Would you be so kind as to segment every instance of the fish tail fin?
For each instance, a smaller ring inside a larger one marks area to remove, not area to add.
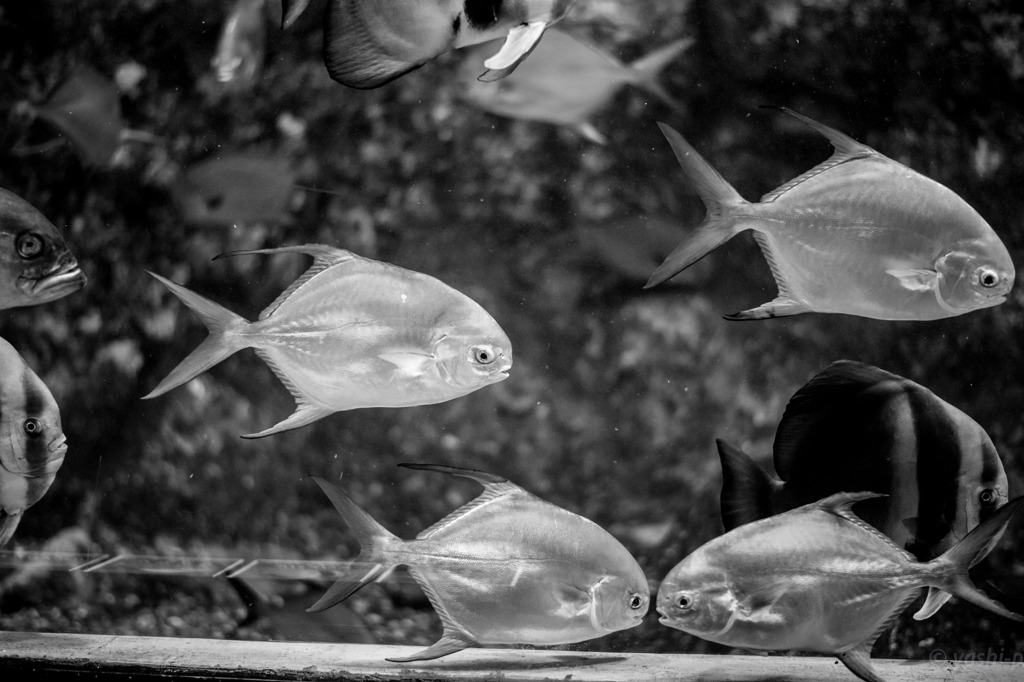
[[[313,477],[356,536],[361,548],[360,554],[349,566],[344,575],[313,605],[306,610],[310,612],[319,612],[338,604],[366,585],[382,577],[397,565],[394,561],[389,560],[382,556],[382,549],[388,546],[400,545],[403,541],[386,529],[361,508],[342,490],[321,478]]]
[[[240,316],[186,288],[154,273],[149,273],[164,285],[188,307],[200,317],[209,330],[209,336],[168,374],[144,399],[154,398],[189,381],[248,345],[229,332],[248,326],[249,322]]]
[[[634,74],[633,84],[653,94],[677,111],[684,111],[681,103],[670,95],[664,87],[657,80],[664,69],[696,42],[691,38],[684,38],[672,42],[632,62],[630,67]]]
[[[13,513],[8,513],[0,509],[0,548],[4,547],[13,536],[24,514],[24,509]]]
[[[740,449],[718,438],[716,442],[722,465],[723,481],[721,496],[721,513],[726,532],[737,527],[772,515],[774,506],[773,500],[780,486],[778,482],[772,479],[767,472]]]
[[[1024,496],[1015,499],[1002,507],[991,517],[972,530],[966,537],[942,555],[926,564],[942,576],[942,583],[936,584],[939,588],[979,607],[1019,622],[1024,622],[1024,616],[1009,610],[1002,604],[985,594],[973,584],[968,574],[969,569],[988,554],[1006,528],[1011,519],[1024,503]],[[924,605],[913,617],[917,620],[921,620],[933,614],[944,601],[939,601],[942,592],[932,590]]]
[[[655,271],[650,277],[644,288],[650,288],[670,279],[739,233],[750,228],[750,224],[741,223],[732,215],[736,209],[749,203],[713,168],[708,164],[680,134],[668,125],[659,122],[659,127],[668,140],[684,172],[693,184],[698,194],[706,206],[707,216],[691,235],[678,246]]]

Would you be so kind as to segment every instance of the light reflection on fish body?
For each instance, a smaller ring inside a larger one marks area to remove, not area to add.
[[[484,485],[484,493],[407,542],[396,537],[361,510],[343,491],[321,479],[316,480],[360,540],[361,552],[351,572],[337,583],[309,611],[318,611],[331,607],[399,565],[405,565],[426,594],[445,627],[441,639],[426,650],[396,661],[430,660],[473,646],[504,644],[556,645],[582,641],[638,625],[648,609],[649,586],[638,564],[619,542],[593,522],[542,500],[501,477],[474,470],[435,465],[401,465],[410,468],[447,473],[472,479]]]
[[[484,78],[497,79],[511,73],[532,51],[548,26],[562,18],[577,0],[425,0],[396,3],[389,0],[330,0],[325,31],[325,62],[332,79],[347,86],[363,89],[379,87],[400,77],[450,50],[499,38],[505,41],[499,51],[485,62]]]
[[[658,588],[657,607],[663,624],[725,645],[762,650],[796,650],[834,654],[857,676],[870,682],[881,682],[870,661],[871,646],[926,585],[952,594],[989,611],[1023,623],[1024,619],[988,597],[972,584],[967,572],[991,546],[1024,502],[1020,497],[1003,507],[950,551],[927,563],[920,563],[850,511],[853,504],[876,496],[872,493],[841,493],[809,505],[736,528],[698,548],[670,571]]]
[[[64,460],[67,450],[66,439],[62,430],[59,409],[50,391],[14,348],[6,340],[0,339],[0,547],[6,545],[13,535],[26,510],[39,501],[50,487]]]
[[[71,294],[85,286],[87,279],[67,245],[55,226],[30,204],[11,192],[0,188],[0,309],[28,306],[50,302]]]
[[[266,0],[237,0],[226,17],[221,33],[216,52],[211,62],[218,82],[235,91],[249,89],[259,78],[264,60],[267,33],[265,7]]]
[[[746,202],[673,128],[661,126],[685,172],[708,208],[708,217],[649,278],[648,288],[667,280],[741,232],[751,229],[771,268],[780,293],[774,301],[726,318],[739,320],[762,319],[811,312],[843,313],[887,320],[934,320],[1001,304],[1013,286],[1015,270],[1006,247],[985,220],[953,191],[835,130],[790,111],[783,109],[829,139],[836,151],[830,159],[761,198],[759,203]]]
[[[222,254],[226,255],[300,253],[315,257],[313,266],[262,313],[256,322],[249,322],[215,303],[157,275],[153,275],[204,320],[212,334],[146,397],[151,399],[188,381],[239,350],[252,347],[292,392],[298,407],[293,415],[275,426],[249,437],[260,437],[303,426],[337,411],[368,407],[403,407],[448,401],[507,378],[512,362],[511,342],[491,316],[479,304],[435,278],[328,246],[307,245]]]
[[[527,59],[514,72],[501,80],[491,81],[478,81],[480,57],[497,48],[498,41],[487,43],[468,49],[460,67],[458,79],[464,99],[485,111],[512,118],[545,122],[570,128],[596,143],[605,144],[605,137],[592,125],[591,118],[608,104],[623,86],[632,85],[645,89],[673,106],[678,106],[656,81],[662,70],[685,50],[691,41],[683,39],[675,41],[628,65],[557,29],[550,29]]]

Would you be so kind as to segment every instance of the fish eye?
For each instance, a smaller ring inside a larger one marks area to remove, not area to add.
[[[994,270],[989,268],[981,268],[979,274],[979,283],[986,288],[991,288],[997,285],[1000,280],[998,273]]]
[[[677,597],[676,602],[676,606],[681,609],[685,610],[690,608],[693,604],[693,600],[691,596],[684,594]]]
[[[997,498],[996,491],[990,488],[986,488],[979,495],[979,501],[984,506],[990,506],[995,503]]]
[[[629,609],[636,610],[642,607],[643,603],[643,599],[641,595],[635,593],[630,596],[628,603]]]
[[[43,253],[45,245],[44,241],[38,234],[31,232],[22,232],[17,236],[15,244],[18,253],[22,258],[31,259],[38,257]]]
[[[31,437],[36,437],[41,435],[43,431],[43,424],[39,419],[33,418],[27,418],[23,424],[23,429],[26,434]]]
[[[494,362],[498,355],[492,349],[483,347],[476,347],[472,349],[474,360],[478,363],[484,365],[488,365]]]

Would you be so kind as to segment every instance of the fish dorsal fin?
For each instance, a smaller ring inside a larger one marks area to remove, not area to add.
[[[722,464],[723,482],[720,498],[721,513],[724,527],[728,531],[740,526],[772,515],[774,511],[773,499],[781,487],[780,483],[775,480],[743,451],[721,439],[717,439],[716,443]]]
[[[469,478],[480,483],[484,486],[484,491],[476,498],[450,513],[434,524],[417,535],[417,539],[427,539],[440,532],[457,520],[472,511],[499,498],[509,494],[525,492],[523,489],[502,477],[478,470],[441,465],[404,463],[398,465],[408,469],[431,471]]]
[[[777,430],[773,448],[775,469],[780,478],[787,481],[793,478],[802,453],[818,451],[831,445],[820,440],[825,437],[834,439],[836,433],[844,433],[851,418],[851,404],[867,390],[877,387],[886,382],[893,382],[891,390],[900,390],[909,382],[904,378],[870,365],[848,360],[840,360],[833,363],[816,375],[790,398]],[[879,400],[887,398],[885,390],[878,393]]]
[[[258,438],[297,428],[313,422],[336,411],[326,406],[313,401],[294,383],[269,350],[255,347],[255,352],[268,366],[292,395],[296,403],[296,409],[292,415],[269,429],[256,433],[242,435],[243,438]]]
[[[886,535],[862,519],[853,512],[852,506],[861,501],[889,496],[884,494],[869,492],[842,492],[830,496],[821,500],[813,505],[823,510],[841,517],[883,541],[892,548],[898,551],[906,560],[916,563],[917,559],[909,552],[898,546]]]
[[[777,110],[787,114],[799,120],[828,139],[835,151],[830,158],[765,195],[761,199],[761,203],[767,203],[773,201],[796,186],[821,173],[844,163],[855,159],[870,156],[881,156],[877,151],[834,129],[787,108],[773,105],[761,105],[761,108]]]
[[[415,566],[410,565],[408,569],[413,578],[423,590],[432,606],[437,613],[443,625],[443,633],[441,638],[428,648],[408,657],[386,659],[393,662],[405,662],[434,659],[451,654],[466,648],[480,645],[477,641],[456,622],[444,605],[442,600],[424,574]]]
[[[348,251],[327,245],[309,244],[310,245],[289,246],[276,248],[238,251],[222,253],[213,260],[243,255],[289,253],[300,253],[314,257],[314,262],[310,268],[287,288],[266,308],[261,313],[258,319],[263,320],[270,316],[275,311],[297,290],[316,275],[330,267],[356,259],[359,257]]]
[[[889,614],[882,621],[872,634],[862,643],[845,652],[837,653],[837,657],[856,675],[867,682],[885,682],[874,669],[871,663],[870,652],[875,642],[881,634],[888,630],[909,604],[917,598],[920,590],[917,588],[908,590],[904,596],[893,607]]]

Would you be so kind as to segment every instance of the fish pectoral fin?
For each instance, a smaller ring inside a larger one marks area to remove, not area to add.
[[[886,273],[897,279],[904,288],[911,291],[924,292],[934,290],[938,283],[939,275],[937,271],[929,269],[888,269]]]
[[[952,595],[935,587],[929,587],[926,600],[919,610],[912,616],[916,620],[923,620],[932,616],[950,599]]]
[[[584,589],[569,583],[561,583],[555,587],[555,597],[558,604],[556,615],[569,618],[589,613],[595,601],[593,593],[600,581],[589,589]]]
[[[783,582],[767,585],[758,590],[748,593],[740,602],[739,607],[745,615],[744,620],[748,622],[766,621],[778,619],[772,610],[777,603],[789,591],[789,586]]]
[[[470,647],[477,646],[477,643],[466,638],[460,633],[445,633],[438,641],[426,649],[407,657],[386,658],[390,662],[409,662],[425,660],[430,660],[442,657]]]
[[[488,69],[494,71],[503,71],[506,76],[535,48],[547,27],[547,22],[534,22],[513,27],[509,32],[507,37],[499,52],[486,60],[483,65]]]
[[[378,355],[379,358],[395,366],[403,376],[410,377],[418,377],[424,374],[434,362],[436,359],[434,355],[415,351],[393,351],[386,353],[382,353]]]
[[[804,304],[788,298],[779,297],[772,301],[752,309],[722,316],[727,320],[734,321],[741,321],[767,319],[795,315],[813,311],[811,308]]]
[[[870,658],[870,645],[861,645],[846,652],[837,654],[837,657],[849,670],[860,678],[868,682],[885,682],[885,680],[879,676],[872,666]]]

